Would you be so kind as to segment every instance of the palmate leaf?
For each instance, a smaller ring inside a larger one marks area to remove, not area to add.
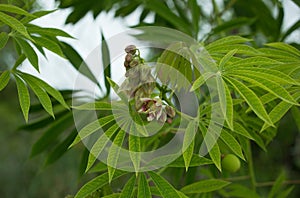
[[[162,156],[155,158],[148,163],[148,167],[149,166],[153,165],[154,166],[160,163],[166,164],[166,162],[171,162],[166,166],[171,167],[182,168],[186,166],[182,155],[176,159],[174,161],[174,155],[164,155],[166,156]],[[192,158],[190,162],[189,167],[193,167],[207,165],[213,164],[213,163],[210,159],[200,156],[197,154],[193,154]]]
[[[115,120],[113,115],[109,115],[102,118],[96,120],[90,123],[84,127],[79,131],[77,136],[74,141],[70,146],[70,148],[72,147],[90,135],[103,127],[109,123]]]
[[[137,197],[148,198],[152,198],[149,185],[147,179],[146,181],[146,177],[144,173],[140,173],[139,175],[138,188],[138,192]]]
[[[66,130],[70,128],[71,125],[72,127],[71,123],[73,123],[73,116],[71,112],[69,112],[59,119],[55,120],[52,124],[44,133],[34,144],[32,147],[30,156],[33,157],[41,153],[47,149],[47,148],[53,144],[53,141],[57,140],[58,137]]]
[[[272,126],[274,126],[274,125],[271,120],[264,107],[258,96],[250,89],[247,86],[240,82],[232,78],[227,78],[227,77],[225,78],[243,98],[255,113],[257,116],[267,123]]]
[[[28,24],[27,27],[27,31],[31,34],[38,34],[42,36],[47,36],[54,37],[61,36],[59,37],[73,38],[75,38],[71,36],[71,35],[62,30],[55,28],[50,28],[40,27],[32,24]]]
[[[159,175],[154,172],[150,171],[149,174],[152,180],[157,188],[159,192],[163,198],[168,198],[172,197],[173,198],[180,198],[180,196],[177,191],[169,182]]]
[[[237,51],[237,49],[234,49],[230,51],[220,60],[219,67],[221,72],[224,68],[226,64],[233,56]]]
[[[19,76],[15,74],[15,78],[17,87],[19,100],[20,106],[24,116],[26,122],[28,122],[28,117],[30,106],[30,97],[28,89],[25,83]]]
[[[219,190],[230,184],[231,182],[226,181],[222,180],[214,179],[210,179],[208,180],[204,180],[197,182],[188,185],[183,187],[180,191],[186,194],[201,193],[211,192],[214,191]]]
[[[107,110],[111,110],[112,108],[112,107],[111,103],[100,101],[94,101],[96,102],[85,103],[81,105],[77,106],[72,106],[73,109],[80,110],[105,110],[103,111]]]
[[[41,47],[43,47],[62,57],[63,58],[65,58],[65,56],[63,52],[62,51],[61,47],[54,41],[46,37],[42,37],[32,36],[32,38],[37,45]]]
[[[271,190],[268,195],[268,198],[278,197],[276,195],[280,192],[281,188],[281,186],[282,186],[285,179],[285,175],[284,172],[281,172],[281,173],[277,178],[274,184],[271,189]]]
[[[226,71],[230,70],[234,70],[241,69],[245,68],[250,70],[253,69],[253,66],[263,67],[278,66],[282,66],[283,64],[283,62],[269,58],[261,56],[255,56],[253,57],[245,58],[238,60],[226,65],[225,67]],[[256,67],[255,68],[256,70]]]
[[[53,108],[52,107],[52,103],[50,98],[47,93],[43,90],[43,88],[39,86],[40,85],[34,83],[34,82],[29,79],[24,78],[24,79],[38,98],[40,102],[46,111],[54,118]]]
[[[291,112],[295,121],[296,124],[299,132],[300,132],[300,112],[299,108],[298,108],[294,106],[294,107],[291,108]]]
[[[244,160],[245,160],[241,147],[239,143],[235,138],[235,137],[230,134],[230,133],[225,130],[223,130],[220,135],[221,140],[230,148],[233,153],[234,153],[239,157]]]
[[[89,68],[87,64],[80,55],[72,46],[65,42],[59,42],[61,49],[65,56],[70,62],[75,69],[88,78],[93,82],[96,84],[98,84],[98,80],[97,79],[94,75]]]
[[[285,43],[279,42],[274,42],[276,43],[271,43],[265,44],[266,46],[281,50],[281,51],[288,52],[292,55],[294,55],[298,57],[300,60],[300,51],[296,48],[292,46]]]
[[[119,198],[128,198],[132,197],[134,190],[134,186],[136,181],[136,177],[133,175],[126,183]]]
[[[122,146],[126,133],[124,130],[120,130],[116,136],[111,147],[109,148],[107,160],[109,180],[109,184],[111,182],[114,175],[115,174],[118,161],[120,153]]]
[[[222,46],[228,46],[228,45],[244,43],[251,41],[251,39],[244,38],[239,36],[230,36],[223,38],[215,41],[207,45],[205,48],[208,50]]]
[[[1,32],[0,35],[0,50],[6,46],[4,45],[6,45],[9,38],[8,34],[5,32]]]
[[[190,163],[191,162],[194,150],[195,140],[194,141],[197,128],[197,123],[195,120],[191,120],[193,121],[190,121],[185,131],[185,135],[184,136],[182,149],[184,162],[185,164],[186,171],[188,170]]]
[[[219,100],[220,105],[222,113],[223,113],[225,120],[227,123],[230,129],[233,130],[233,104],[232,99],[229,88],[227,86],[225,82],[220,75],[217,75],[216,80],[217,87]]]
[[[18,73],[21,77],[25,79],[29,79],[29,80],[43,88],[46,92],[54,98],[64,107],[68,109],[70,109],[69,108],[60,92],[52,87],[42,80],[30,74],[21,72],[18,72]]]
[[[9,26],[13,29],[15,30],[27,38],[31,40],[32,40],[32,39],[28,33],[25,26],[19,21],[16,19],[2,12],[0,12],[0,21],[1,21]]]
[[[213,131],[209,131],[203,123],[199,122],[199,128],[204,138],[204,140],[206,148],[200,148],[200,153],[202,150],[203,149],[207,149],[209,152],[209,156],[210,156],[212,161],[219,170],[221,171],[221,153],[219,147],[217,143],[217,140]]]
[[[28,59],[29,61],[36,70],[39,71],[38,58],[38,57],[35,51],[31,46],[31,45],[24,40],[23,39],[15,38],[15,39],[25,55]]]
[[[38,18],[35,15],[31,14],[24,10],[20,8],[13,5],[5,4],[0,4],[0,11],[8,12],[21,15],[27,16],[35,18]]]
[[[110,84],[107,78],[111,78],[111,70],[110,59],[110,55],[108,45],[106,41],[102,31],[101,32],[102,41],[101,48],[102,56],[102,60],[104,72],[104,81],[106,89],[106,96],[109,96],[110,92]]]
[[[261,68],[256,67],[254,68],[239,68],[232,70],[228,71],[227,70],[225,74],[247,75],[258,76],[264,77],[268,79],[281,84],[300,85],[300,83],[295,80],[288,75],[284,73],[273,69]]]
[[[103,150],[109,141],[112,136],[119,130],[119,126],[116,124],[115,124],[112,126],[103,133],[98,139],[95,143],[90,151],[89,158],[88,157],[88,162],[85,173],[86,172],[90,169],[96,160],[99,155]]]
[[[135,123],[131,123],[130,129],[129,142],[129,154],[135,170],[136,174],[137,175],[140,168],[141,154],[141,145],[140,138],[137,133],[137,129],[135,125]]]
[[[58,160],[61,156],[67,152],[69,146],[73,141],[75,138],[77,134],[77,130],[75,129],[60,143],[48,154],[46,159],[45,162],[45,166],[49,165],[53,163]]]
[[[265,78],[265,77],[249,75],[246,73],[242,73],[244,74],[236,75],[232,75],[234,76],[248,82],[265,90],[273,94],[284,101],[285,101],[294,105],[297,105],[298,103],[289,93],[288,91],[278,84],[272,81]]]
[[[181,31],[190,35],[192,35],[190,26],[181,18],[173,13],[165,4],[163,1],[155,0],[147,0],[145,6],[147,8],[153,11],[158,15],[160,16],[173,25]]]
[[[109,179],[108,177],[108,173],[105,173],[95,178],[87,183],[83,186],[81,188],[76,194],[74,198],[85,198],[92,193],[104,186],[108,184]],[[114,179],[116,179],[120,177],[121,176],[126,174],[126,172],[117,170],[116,169],[113,180]]]
[[[200,77],[196,79],[191,88],[190,91],[193,91],[197,89],[203,85],[207,80],[215,76],[216,74],[212,72],[207,72],[203,74],[202,73]]]
[[[10,77],[10,71],[7,70],[7,71],[2,72],[1,76],[0,74],[0,91],[4,89],[7,85],[9,83]]]
[[[269,114],[270,118],[274,124],[275,123],[278,122],[288,111],[293,105],[284,101],[282,101],[274,107],[273,108]],[[296,100],[299,100],[300,98],[300,92],[297,92],[292,95]],[[266,122],[262,127],[261,132],[268,128],[270,125],[269,126]]]
[[[227,187],[231,191],[227,192],[230,197],[235,197],[252,198],[260,198],[260,197],[254,190],[250,189],[247,187],[243,185],[237,184],[232,184]]]

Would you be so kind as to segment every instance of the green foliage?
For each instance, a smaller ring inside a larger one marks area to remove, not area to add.
[[[69,43],[60,41],[59,37],[74,39],[71,35],[59,29],[34,25],[31,22],[53,11],[40,11],[31,13],[27,10],[10,4],[0,4],[0,20],[4,31],[0,33],[0,50],[4,50],[14,42],[15,63],[0,72],[0,91],[6,87],[12,78],[16,85],[21,110],[27,124],[20,128],[30,132],[38,131],[42,133],[32,148],[31,157],[47,152],[45,166],[53,163],[76,145],[76,149],[83,151],[80,173],[96,177],[83,185],[74,197],[147,197],[158,196],[167,198],[174,197],[288,197],[294,186],[285,186],[287,178],[282,174],[267,188],[270,184],[257,181],[255,174],[260,169],[253,166],[255,157],[252,152],[257,145],[266,152],[276,136],[282,133],[280,127],[285,116],[292,115],[299,130],[300,72],[300,57],[299,44],[282,43],[299,28],[299,20],[283,32],[282,28],[284,9],[279,1],[270,1],[268,5],[263,1],[255,0],[251,3],[244,1],[224,1],[222,8],[214,1],[210,2],[214,10],[211,16],[203,12],[203,5],[196,0],[140,1],[97,1],[87,0],[83,2],[60,0],[60,8],[74,8],[66,20],[67,23],[77,23],[90,9],[96,17],[99,13],[115,9],[115,17],[126,17],[136,10],[141,9],[139,21],[135,26],[150,25],[167,26],[181,31],[195,38],[199,43],[191,45],[182,41],[175,42],[155,57],[158,63],[153,77],[156,81],[154,91],[148,95],[156,108],[162,108],[153,120],[148,120],[149,112],[139,112],[145,108],[149,108],[144,101],[141,109],[136,108],[137,101],[145,96],[132,97],[120,89],[119,85],[112,80],[111,59],[108,44],[102,32],[101,54],[104,67],[103,74],[105,92],[93,102],[81,100],[71,93],[76,90],[59,91],[34,75],[20,71],[19,67],[25,59],[39,72],[39,56],[44,54],[46,49],[67,60],[80,73],[92,81],[101,92],[102,85],[81,56]],[[142,153],[159,148],[166,144],[178,133],[183,141],[179,148],[179,155],[171,155],[156,156],[150,161],[145,162]],[[195,95],[199,113],[195,117],[182,112],[174,92],[189,91]],[[233,153],[242,160],[241,170],[233,174],[222,170],[221,158],[228,153]],[[91,111],[95,112],[96,118],[85,123],[77,133],[72,113],[79,113],[88,117]],[[173,110],[174,116],[166,115],[166,122],[159,123],[162,109],[168,107]],[[120,161],[132,165],[134,174],[118,170]],[[211,32],[199,38],[202,33],[201,24],[210,24]],[[155,128],[146,128],[153,123],[159,124],[160,128],[155,135],[150,135]],[[90,140],[93,144],[89,150],[77,144]],[[145,19],[152,14],[155,19],[149,24],[145,24]],[[119,97],[118,101],[110,101],[113,90]],[[146,62],[138,51],[139,65]],[[262,36],[268,43],[255,40],[258,35]],[[144,163],[155,170],[142,170]],[[113,189],[113,181],[124,188]],[[124,152],[128,152],[129,162],[124,161]],[[224,17],[229,9],[233,17]],[[156,170],[156,164],[168,164]],[[278,9],[278,14],[274,16],[272,8]],[[35,95],[37,103],[32,102],[31,95]],[[104,155],[106,160],[99,162],[99,157]],[[142,70],[136,70],[139,75],[143,75]],[[200,155],[202,151],[207,151],[204,156]],[[243,37],[232,34],[247,35]],[[70,100],[73,104],[70,110]],[[186,77],[182,81],[180,76]]]

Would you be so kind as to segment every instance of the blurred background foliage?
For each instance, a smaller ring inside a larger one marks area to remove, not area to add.
[[[201,41],[209,42],[228,35],[238,35],[253,38],[256,46],[261,46],[267,42],[283,41],[291,44],[300,50],[300,24],[299,20],[287,28],[283,28],[283,22],[286,13],[281,0],[226,0],[222,1],[170,0],[163,1],[159,0],[103,0],[99,1],[91,0],[56,0],[59,9],[72,9],[66,20],[66,23],[76,24],[91,11],[95,19],[101,12],[113,12],[116,18],[125,18],[133,14],[137,15],[134,27],[152,25],[170,27],[188,34]],[[42,134],[43,129],[33,131],[25,131],[19,127],[24,124],[18,104],[16,88],[14,83],[10,82],[8,86],[0,93],[0,184],[0,197],[63,197],[69,194],[73,194],[77,191],[78,183],[81,173],[78,173],[83,148],[78,147],[68,152],[55,163],[45,167],[43,162],[52,149],[47,149],[41,154],[33,158],[29,158],[32,146]],[[279,124],[279,132],[273,141],[267,147],[267,152],[263,151],[253,143],[254,166],[257,173],[258,182],[274,181],[283,169],[290,180],[300,179],[300,132],[299,125],[290,111]],[[13,43],[9,42],[0,54],[0,71],[11,68],[17,58]],[[1,0],[0,3],[10,3],[31,12],[43,8],[34,0]],[[300,197],[299,185],[294,190],[291,197]],[[272,187],[266,183],[266,188],[261,189],[267,193]],[[300,7],[300,0],[292,0],[295,6]],[[0,26],[0,32],[7,31],[6,26]],[[88,179],[84,178],[81,182]]]

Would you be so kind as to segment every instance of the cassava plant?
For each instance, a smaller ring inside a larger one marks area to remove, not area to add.
[[[300,73],[300,58],[299,43],[288,44],[285,40],[299,25],[299,21],[285,31],[281,29],[284,12],[280,1],[270,1],[270,6],[258,0],[252,5],[244,1],[224,1],[222,5],[212,0],[212,15],[205,13],[202,4],[194,0],[176,1],[102,1],[96,2],[88,0],[83,2],[59,0],[60,8],[73,7],[73,12],[67,17],[67,22],[77,23],[90,9],[96,17],[100,12],[115,9],[115,15],[125,17],[137,9],[141,9],[140,19],[133,31],[127,31],[122,34],[135,38],[136,44],[131,40],[124,45],[111,45],[110,41],[125,37],[119,36],[105,39],[102,33],[101,53],[102,57],[102,72],[100,76],[94,74],[87,63],[71,45],[63,41],[58,37],[74,38],[69,34],[59,29],[35,25],[31,22],[53,11],[31,11],[32,4],[5,3],[0,4],[0,20],[1,24],[0,43],[1,51],[12,51],[14,64],[1,67],[0,80],[0,91],[4,89],[11,79],[16,85],[20,107],[26,122],[20,129],[30,131],[40,130],[44,132],[32,147],[31,157],[46,152],[45,165],[50,165],[71,149],[77,149],[82,152],[80,172],[84,182],[75,194],[66,196],[78,198],[91,197],[147,198],[154,197],[174,198],[187,197],[297,197],[299,180],[292,178],[292,171],[287,168],[280,174],[271,172],[272,182],[266,181],[264,173],[269,171],[267,165],[259,168],[259,153],[267,151],[272,152],[270,145],[281,134],[292,136],[291,132],[282,128],[282,123],[289,114],[299,129]],[[67,60],[78,72],[78,76],[84,76],[94,84],[93,91],[101,94],[90,95],[83,90],[58,90],[36,76],[22,71],[19,66],[27,59],[32,67],[39,71],[39,55],[46,55],[45,48]],[[199,19],[203,19],[203,24],[210,24],[213,30],[203,37]],[[113,70],[113,61],[118,55],[124,59],[124,64]],[[141,27],[146,24],[145,18],[154,13],[153,27]],[[112,74],[124,71],[122,81],[118,83]],[[270,13],[275,6],[278,10],[278,15],[274,17]],[[233,17],[227,22],[223,16],[229,12]],[[37,104],[31,104],[31,95],[36,95]],[[119,50],[115,58],[111,56],[112,48]],[[260,11],[254,11],[253,7],[261,5]],[[267,24],[263,17],[269,20]]]

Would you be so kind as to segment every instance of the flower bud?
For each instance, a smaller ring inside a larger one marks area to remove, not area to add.
[[[130,62],[132,61],[133,57],[133,55],[129,53],[125,56],[125,61],[129,63]]]
[[[129,63],[130,67],[134,67],[138,65],[140,62],[139,58],[138,57],[134,57],[132,61]]]
[[[166,110],[167,115],[172,118],[175,117],[176,112],[175,112],[174,108],[170,106],[166,106],[165,110]]]
[[[137,49],[135,45],[130,45],[126,47],[125,50],[126,53],[129,53],[133,55],[135,54]]]

